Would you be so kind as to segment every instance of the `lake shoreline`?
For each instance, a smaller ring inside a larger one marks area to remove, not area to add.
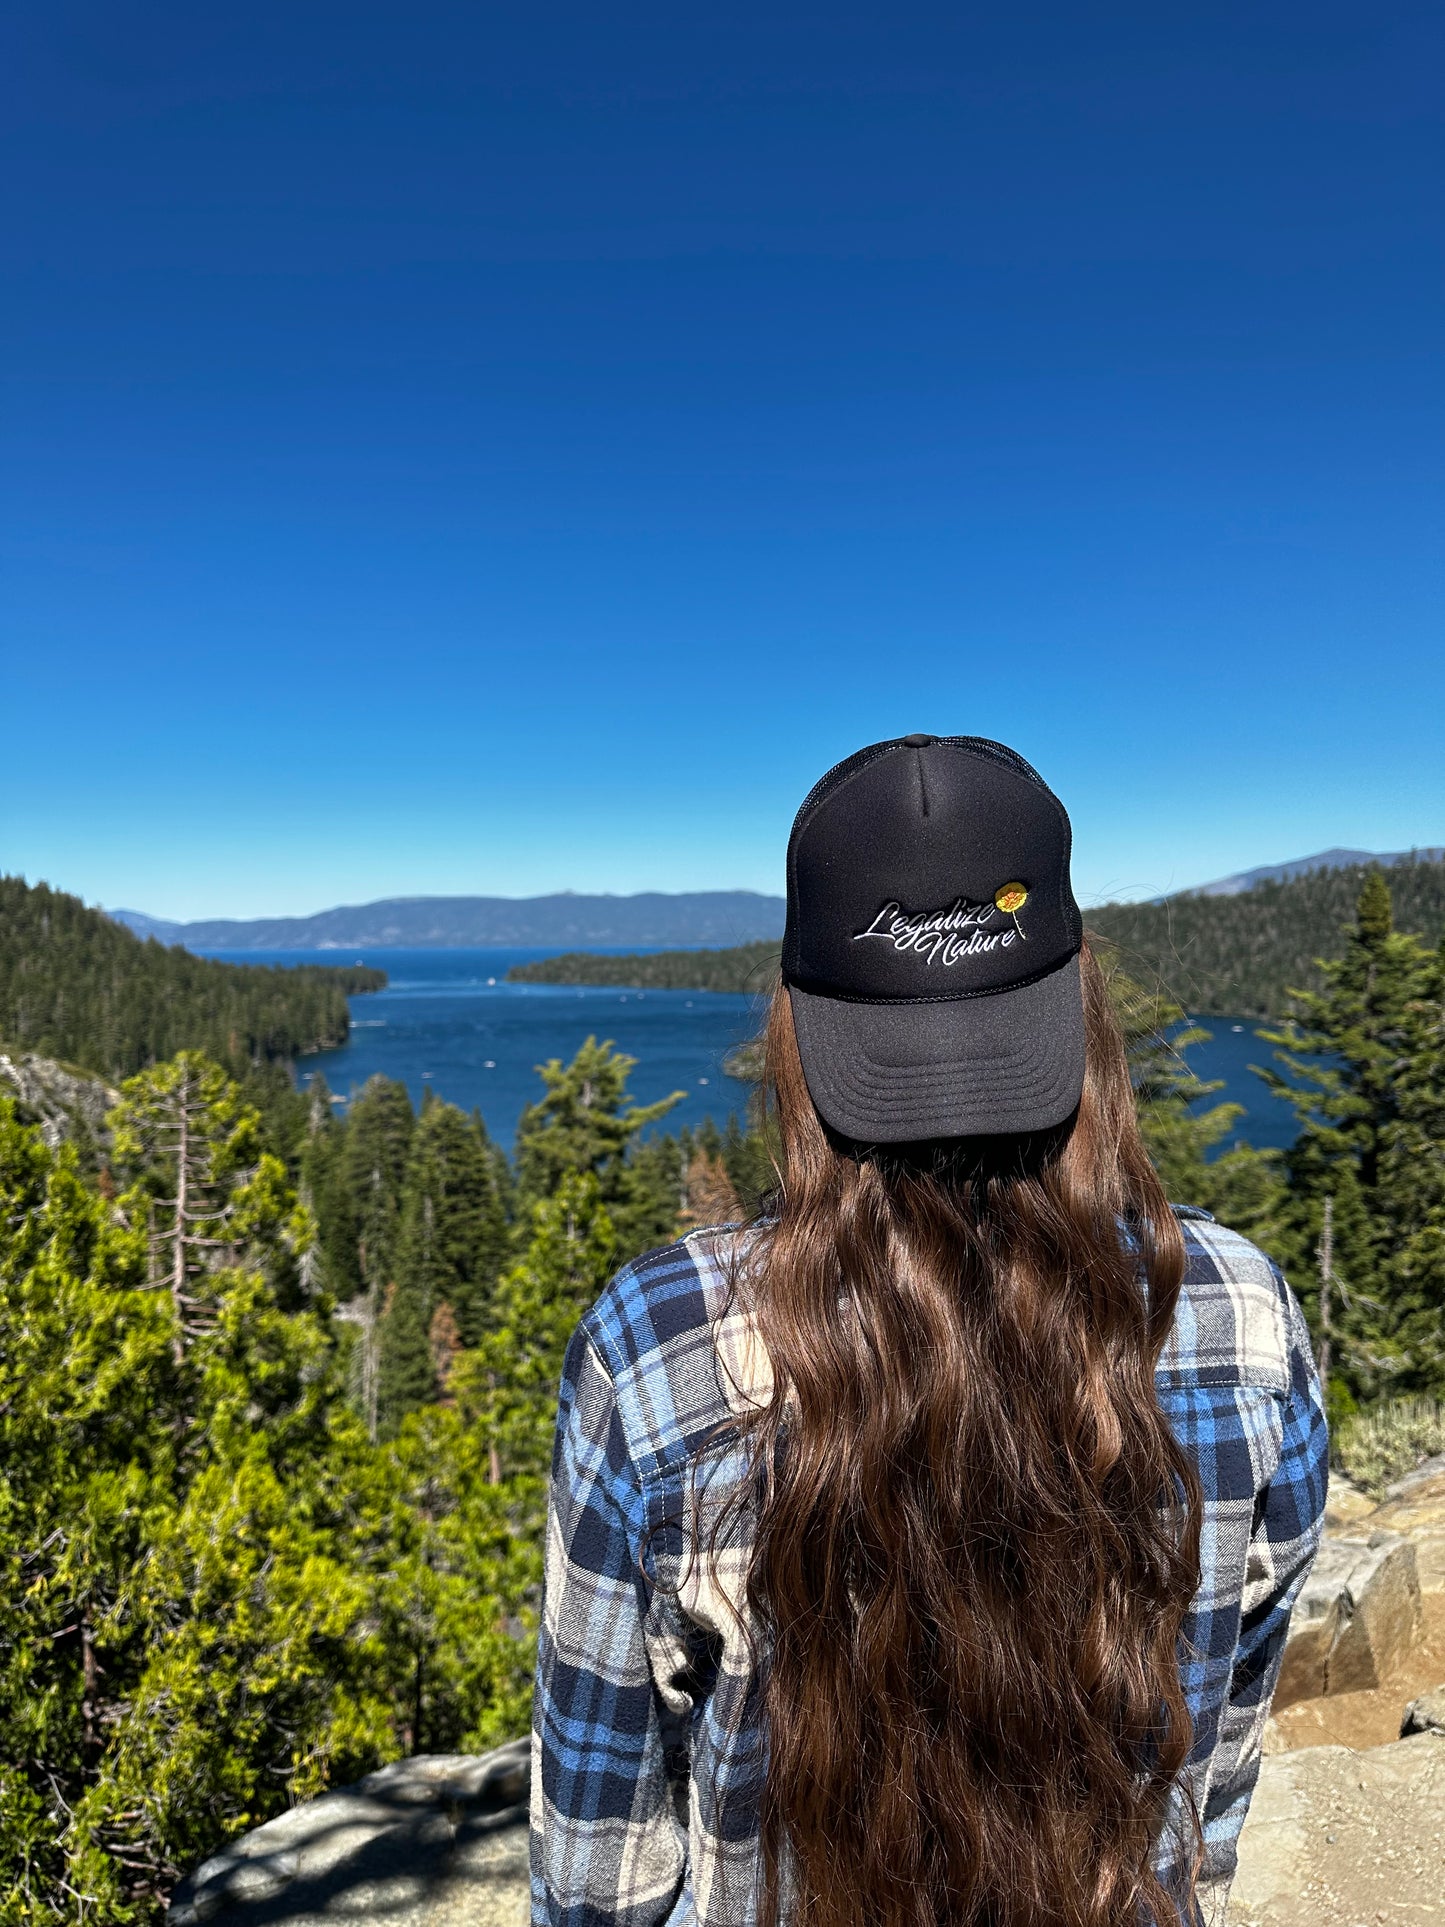
[[[656,1128],[663,1131],[746,1118],[752,1085],[728,1075],[727,1059],[760,1034],[767,992],[508,982],[511,965],[566,954],[560,950],[426,946],[350,952],[356,962],[387,971],[387,985],[351,998],[351,1028],[346,1044],[297,1057],[295,1079],[302,1088],[319,1074],[342,1105],[374,1074],[403,1081],[417,1106],[428,1089],[466,1111],[479,1110],[492,1137],[509,1147],[523,1108],[543,1095],[536,1067],[553,1058],[568,1059],[589,1035],[610,1039],[638,1061],[630,1086],[635,1101],[646,1104],[682,1090],[683,1098]],[[1271,1096],[1249,1066],[1269,1064],[1271,1049],[1256,1033],[1274,1021],[1235,1013],[1191,1013],[1185,1023],[1208,1029],[1211,1039],[1186,1053],[1188,1066],[1204,1083],[1222,1079],[1224,1088],[1201,1102],[1201,1109],[1229,1100],[1245,1104],[1245,1114],[1221,1142],[1220,1153],[1239,1141],[1281,1150],[1297,1135],[1293,1112]],[[247,951],[239,960],[298,964],[315,953]]]

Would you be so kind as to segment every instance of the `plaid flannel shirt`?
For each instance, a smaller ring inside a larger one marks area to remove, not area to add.
[[[740,1400],[769,1396],[768,1364],[740,1311],[725,1312],[733,1233],[711,1231],[649,1254],[622,1271],[581,1323],[565,1359],[554,1460],[534,1720],[531,1859],[533,1922],[550,1927],[744,1927],[756,1917],[756,1801],[764,1757],[749,1641],[737,1612],[747,1552],[734,1531],[706,1561],[687,1551],[743,1470],[738,1447],[717,1444]],[[1293,1602],[1321,1536],[1328,1446],[1316,1372],[1301,1311],[1277,1267],[1252,1245],[1202,1213],[1179,1209],[1189,1263],[1173,1330],[1156,1375],[1163,1409],[1198,1470],[1203,1494],[1201,1581],[1181,1642],[1181,1670],[1195,1729],[1192,1755],[1156,1855],[1162,1871],[1178,1880],[1187,1828],[1177,1823],[1191,1797],[1202,1822],[1201,1915],[1222,1918]]]

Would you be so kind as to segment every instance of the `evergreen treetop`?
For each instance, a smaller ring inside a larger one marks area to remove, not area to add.
[[[1445,1234],[1445,1016],[1441,959],[1415,936],[1394,930],[1389,885],[1377,870],[1364,879],[1342,957],[1323,963],[1324,991],[1295,991],[1292,1019],[1267,1036],[1284,1068],[1266,1075],[1271,1088],[1294,1105],[1301,1132],[1286,1156],[1288,1206],[1279,1251],[1317,1325],[1322,1313],[1315,1265],[1329,1199],[1334,1293],[1330,1316],[1341,1383],[1353,1398],[1445,1389],[1445,1268],[1437,1259]]]
[[[543,1098],[523,1112],[518,1125],[515,1156],[520,1191],[528,1200],[549,1197],[568,1174],[587,1172],[598,1178],[604,1198],[615,1199],[622,1190],[624,1153],[638,1133],[667,1114],[686,1094],[680,1090],[650,1105],[636,1106],[627,1102],[627,1085],[637,1060],[616,1050],[610,1040],[601,1043],[589,1036],[569,1065],[556,1058],[536,1067],[546,1089]]]
[[[405,1175],[393,1276],[387,1294],[380,1343],[379,1408],[382,1431],[392,1430],[405,1412],[437,1399],[444,1392],[449,1359],[463,1345],[478,1343],[492,1320],[496,1280],[509,1254],[511,1239],[504,1165],[477,1115],[469,1118],[428,1091],[413,1133]]]

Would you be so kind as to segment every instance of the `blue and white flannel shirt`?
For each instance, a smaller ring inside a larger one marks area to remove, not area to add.
[[[531,1863],[533,1920],[540,1927],[744,1927],[756,1917],[756,1795],[763,1761],[748,1632],[739,1615],[747,1548],[726,1535],[706,1561],[688,1550],[743,1471],[741,1451],[717,1444],[740,1405],[770,1395],[769,1366],[741,1311],[725,1309],[734,1232],[702,1231],[622,1270],[582,1322],[566,1354],[547,1529],[545,1593],[534,1711]],[[1222,1919],[1292,1605],[1319,1543],[1327,1479],[1327,1434],[1308,1336],[1299,1307],[1277,1267],[1250,1243],[1198,1212],[1179,1210],[1189,1263],[1173,1331],[1156,1376],[1164,1412],[1198,1468],[1203,1497],[1201,1581],[1181,1642],[1181,1670],[1195,1729],[1187,1783],[1203,1825],[1200,1913]],[[1184,1829],[1172,1823],[1162,1835],[1157,1859],[1177,1881]]]

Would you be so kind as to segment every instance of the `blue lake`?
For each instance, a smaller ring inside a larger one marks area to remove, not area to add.
[[[323,952],[230,950],[205,953],[241,963],[366,963],[388,972],[387,990],[351,1000],[353,1031],[346,1047],[300,1060],[298,1078],[319,1071],[343,1100],[377,1072],[405,1083],[417,1103],[427,1087],[464,1109],[479,1108],[493,1137],[510,1147],[521,1110],[542,1093],[535,1066],[551,1058],[569,1059],[589,1035],[609,1039],[638,1060],[630,1085],[635,1100],[643,1104],[681,1090],[684,1094],[663,1129],[743,1113],[748,1091],[721,1069],[725,1056],[760,1027],[762,999],[718,993],[516,984],[503,981],[511,965],[558,954],[556,949],[450,949],[426,948]],[[1226,1085],[1209,1103],[1228,1098],[1244,1103],[1246,1112],[1222,1147],[1242,1139],[1260,1146],[1286,1146],[1296,1134],[1293,1111],[1272,1098],[1248,1066],[1271,1063],[1270,1047],[1258,1039],[1253,1020],[1201,1019],[1213,1036],[1188,1054],[1197,1075]]]
[[[1208,1039],[1186,1052],[1186,1061],[1195,1074],[1205,1081],[1222,1080],[1223,1088],[1194,1108],[1203,1110],[1228,1100],[1244,1105],[1244,1114],[1216,1148],[1215,1155],[1245,1141],[1259,1148],[1287,1148],[1299,1133],[1294,1108],[1273,1096],[1250,1066],[1278,1069],[1273,1053],[1275,1047],[1263,1041],[1257,1034],[1263,1020],[1222,1017],[1201,1017],[1192,1020],[1211,1033]],[[1274,1029],[1274,1022],[1264,1022],[1263,1028]]]
[[[351,999],[352,1034],[346,1047],[299,1060],[298,1081],[319,1070],[335,1093],[345,1098],[377,1072],[405,1083],[418,1104],[426,1087],[465,1110],[479,1109],[493,1138],[510,1147],[521,1111],[543,1094],[535,1066],[552,1058],[570,1059],[589,1036],[610,1040],[638,1061],[628,1088],[635,1102],[644,1104],[683,1091],[664,1128],[701,1124],[710,1115],[719,1125],[746,1107],[747,1088],[724,1073],[721,1060],[738,1044],[755,1034],[761,1021],[763,1001],[746,995],[505,983],[510,966],[559,954],[557,948],[383,949],[326,952],[210,950],[207,954],[242,963],[366,963],[388,972],[385,991]]]

